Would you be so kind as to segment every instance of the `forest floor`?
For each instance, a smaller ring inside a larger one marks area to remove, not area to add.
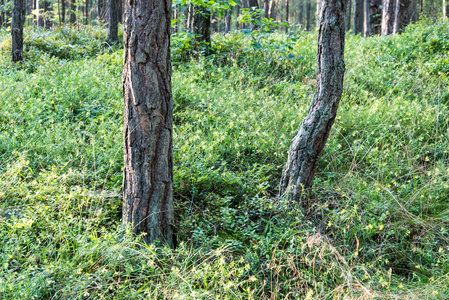
[[[346,70],[343,96],[336,121],[319,165],[309,210],[305,212],[277,197],[278,184],[290,142],[298,129],[313,95],[316,70],[316,34],[296,30],[283,34],[253,32],[214,36],[211,54],[205,57],[190,47],[188,35],[176,34],[172,39],[174,109],[175,113],[174,144],[177,247],[175,251],[140,245],[121,225],[122,141],[123,107],[121,88],[123,46],[106,44],[106,30],[96,26],[60,27],[50,30],[26,27],[24,63],[14,65],[9,61],[10,40],[8,31],[0,32],[0,298],[5,299],[345,299],[449,299],[449,23],[423,20],[398,36],[362,38],[348,33],[345,52]]]

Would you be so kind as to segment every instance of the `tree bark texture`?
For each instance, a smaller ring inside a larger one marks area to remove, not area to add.
[[[382,12],[382,7],[381,9],[382,1],[383,0],[370,0],[370,22],[371,34],[374,35],[380,35],[381,33]]]
[[[393,33],[399,33],[403,31],[406,26],[410,23],[412,16],[413,11],[416,4],[415,0],[396,0],[395,10],[394,27]]]
[[[383,8],[382,9],[382,15],[381,34],[384,35],[388,35],[393,33],[394,27],[395,4],[395,0],[383,0],[382,3]]]
[[[143,241],[147,243],[154,243],[158,241],[171,247],[175,248],[174,226],[173,179],[173,160],[172,139],[173,105],[171,89],[170,37],[172,0],[129,0],[127,3],[124,24],[124,60],[123,81],[124,103],[124,183],[123,222],[131,225],[134,233],[139,234],[144,232]]]
[[[345,69],[344,58],[346,0],[323,0],[320,18],[320,23],[318,39],[317,68],[317,88],[307,114],[301,123],[299,131],[293,140],[289,150],[287,162],[284,168],[280,186],[280,195],[286,196],[290,200],[301,202],[309,193],[312,187],[315,172],[321,155],[335,119],[343,88],[343,81]]]
[[[25,19],[25,9],[24,0],[14,0],[13,3],[12,19],[11,26],[12,46],[11,50],[12,58],[13,62],[23,61],[23,27]]]
[[[363,34],[364,24],[364,0],[354,0],[354,13],[353,26],[353,30],[354,34]]]
[[[108,35],[108,40],[110,43],[114,43],[118,41],[118,0],[110,0],[109,3],[109,14]]]

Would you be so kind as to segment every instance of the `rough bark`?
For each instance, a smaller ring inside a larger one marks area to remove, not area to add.
[[[381,33],[382,12],[381,4],[382,6],[382,0],[371,0],[370,3],[370,22],[371,34],[374,35],[380,35]]]
[[[74,24],[76,21],[76,0],[70,0],[70,18],[69,20],[71,24]]]
[[[416,3],[414,0],[396,0],[395,11],[394,24],[393,28],[393,33],[399,33],[403,31],[406,26],[410,23],[412,16],[413,11]]]
[[[354,34],[363,34],[364,24],[364,0],[355,0],[354,3],[354,11],[353,26],[353,30]]]
[[[23,27],[25,19],[25,9],[24,0],[14,0],[13,3],[12,19],[11,26],[12,46],[11,50],[12,60],[14,62],[23,61]]]
[[[134,0],[127,3],[124,26],[124,32],[125,52],[123,76],[124,108],[124,184],[123,223],[131,224],[133,232],[137,234],[144,233],[142,240],[147,243],[161,243],[175,248],[174,226],[172,129],[173,117],[173,102],[171,92],[171,63],[170,58],[171,0]]]
[[[317,165],[335,119],[342,93],[345,68],[344,57],[346,0],[323,0],[320,16],[320,24],[318,38],[317,69],[317,88],[307,114],[301,123],[299,131],[293,140],[289,150],[287,162],[284,168],[280,186],[280,195],[286,197],[291,200],[300,202],[308,196],[311,190]]]
[[[364,6],[364,10],[363,17],[364,15],[363,31],[363,35],[364,37],[368,37],[371,36],[371,27],[370,8],[370,0],[363,0]]]
[[[383,8],[382,9],[382,15],[381,34],[384,35],[388,35],[393,33],[394,27],[394,22],[395,4],[395,0],[383,0],[382,3]]]
[[[109,3],[109,10],[108,35],[108,39],[109,43],[114,43],[118,41],[118,0],[110,0]]]

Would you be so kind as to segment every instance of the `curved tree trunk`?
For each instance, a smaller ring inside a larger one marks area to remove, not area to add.
[[[170,37],[172,0],[136,0],[127,3],[124,26],[124,60],[123,81],[124,103],[124,181],[123,222],[131,224],[133,232],[137,234],[144,233],[142,240],[147,243],[161,243],[175,248],[174,229],[173,174],[172,134],[173,112],[173,103],[171,89]]]
[[[14,0],[13,4],[12,19],[11,27],[12,43],[11,53],[12,55],[12,61],[14,62],[23,61],[23,28],[25,16],[25,9],[24,0]]]
[[[308,196],[312,186],[317,165],[335,119],[342,93],[345,68],[344,59],[345,24],[346,0],[323,0],[321,9],[317,59],[317,88],[307,114],[301,123],[299,131],[293,140],[289,150],[287,162],[284,168],[280,186],[280,196],[286,196],[289,200],[299,201]]]

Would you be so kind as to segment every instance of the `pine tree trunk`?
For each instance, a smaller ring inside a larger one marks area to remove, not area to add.
[[[394,27],[395,6],[395,0],[383,0],[382,3],[383,6],[382,11],[382,15],[381,34],[384,35],[388,35],[393,33]]]
[[[443,17],[444,19],[448,17],[449,15],[449,5],[447,1],[448,0],[443,0]]]
[[[276,1],[278,0],[270,0],[269,13],[270,18],[276,21],[277,20],[276,9]]]
[[[304,26],[304,4],[303,0],[300,0],[299,2],[298,15],[297,22],[303,26]]]
[[[410,23],[412,15],[412,13],[416,4],[415,0],[396,0],[395,11],[395,16],[393,29],[393,33],[399,33],[403,31],[406,26]]]
[[[85,0],[85,5],[84,10],[85,14],[84,14],[85,16],[84,23],[86,26],[89,22],[89,0]]]
[[[264,0],[264,17],[268,19],[269,17],[269,0]]]
[[[14,0],[13,3],[12,19],[11,28],[12,43],[11,48],[12,61],[14,62],[23,61],[23,28],[25,17],[25,9],[24,0]]]
[[[118,0],[110,0],[109,3],[109,14],[108,35],[108,39],[109,43],[116,43],[118,40]]]
[[[305,0],[306,2],[306,19],[305,26],[307,31],[311,30],[310,29],[311,21],[311,0]]]
[[[65,23],[66,7],[65,0],[61,0],[61,23],[63,24]]]
[[[5,13],[2,9],[0,12],[0,28],[3,27],[5,27]],[[6,0],[0,0],[0,6],[3,6],[4,5],[4,1]]]
[[[352,0],[350,0],[347,2],[348,10],[347,8],[348,12],[346,18],[346,29],[348,32],[351,28],[352,12]]]
[[[320,18],[320,23],[318,39],[317,70],[317,88],[307,115],[301,123],[299,131],[293,140],[289,150],[287,162],[284,168],[280,186],[280,195],[286,197],[290,200],[301,202],[309,196],[312,186],[315,172],[321,155],[335,119],[343,88],[343,81],[345,69],[344,58],[345,24],[346,0],[323,0]]]
[[[231,11],[229,10],[227,10],[225,14],[225,28],[224,33],[227,34],[230,32],[231,22]]]
[[[206,55],[211,45],[211,16],[209,11],[205,7],[201,6],[194,6],[193,24],[193,33],[197,34],[196,40],[198,44],[202,45],[205,49]]]
[[[76,0],[70,0],[70,23],[73,24],[76,22]]]
[[[364,4],[364,26],[363,35],[364,37],[368,37],[371,36],[371,27],[370,8],[370,0],[363,0]]]
[[[175,248],[174,226],[172,129],[173,117],[173,102],[171,92],[171,63],[170,58],[171,0],[149,0],[145,1],[128,1],[125,16],[124,30],[125,54],[123,75],[124,107],[125,116],[124,121],[124,182],[123,223],[131,224],[133,232],[137,234],[144,233],[142,240],[147,243],[165,244]]]
[[[381,33],[382,12],[381,4],[382,6],[382,0],[371,0],[370,3],[370,22],[371,34],[374,35],[380,35]]]
[[[354,34],[363,34],[364,22],[364,0],[355,0],[354,3],[354,17],[353,30]]]

